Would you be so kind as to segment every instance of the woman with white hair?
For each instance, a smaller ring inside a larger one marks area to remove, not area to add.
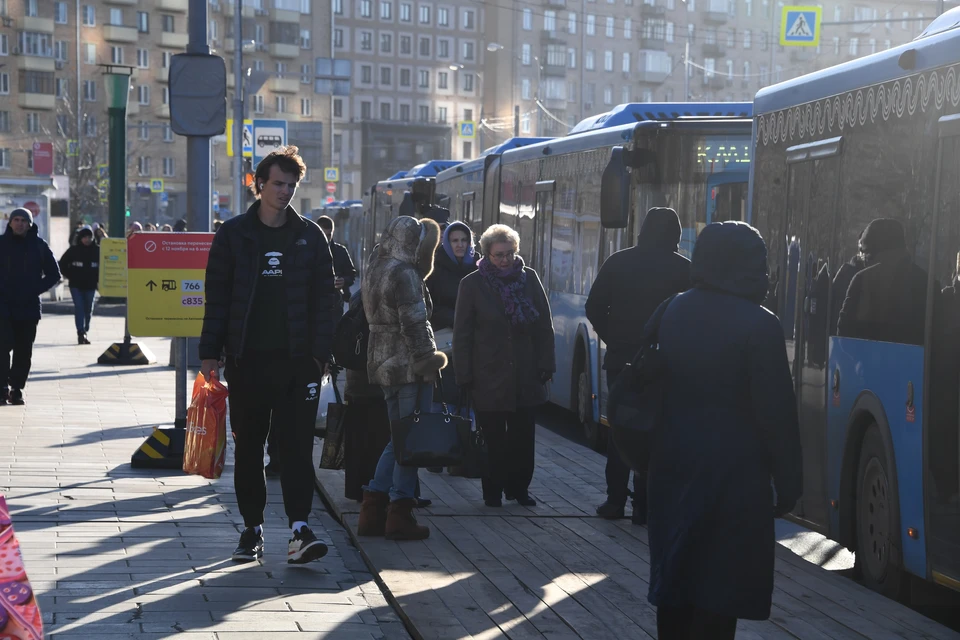
[[[498,224],[486,229],[480,240],[483,257],[478,263],[478,270],[461,279],[455,310],[453,341],[453,360],[457,381],[463,391],[470,395],[488,447],[489,466],[482,480],[484,502],[489,507],[501,507],[503,496],[526,506],[537,505],[528,492],[534,469],[535,427],[536,408],[547,401],[547,385],[555,370],[554,333],[549,302],[536,272],[525,265],[519,254],[520,237],[511,227]]]

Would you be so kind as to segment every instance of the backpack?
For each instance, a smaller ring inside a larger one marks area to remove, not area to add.
[[[367,350],[369,339],[369,326],[361,300],[357,300],[357,304],[351,306],[338,322],[334,333],[332,345],[332,354],[337,365],[348,370],[366,371],[367,363]],[[353,295],[359,296],[359,292]]]

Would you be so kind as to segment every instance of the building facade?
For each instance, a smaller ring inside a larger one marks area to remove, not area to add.
[[[186,216],[186,141],[170,129],[168,76],[171,56],[185,51],[187,40],[188,0],[0,0],[0,208],[4,208],[4,197],[22,193],[49,196],[54,214],[90,221],[106,221],[106,189],[102,179],[108,161],[107,108],[102,65],[126,66],[133,68],[127,112],[127,157],[128,205],[131,220],[164,224]],[[316,13],[310,0],[243,0],[244,67],[259,71],[266,81],[247,99],[248,118],[279,118],[289,120],[290,143],[302,142],[310,170],[298,195],[298,209],[316,209],[325,195],[320,167],[330,158],[329,142],[323,147],[323,129],[329,127],[330,98],[314,95],[314,58],[330,52],[330,8]],[[224,57],[228,68],[228,113],[233,99],[233,2],[213,1],[208,4],[208,43],[214,53]],[[226,216],[235,209],[231,185],[236,178],[233,162],[226,156],[226,136],[212,139],[212,177],[218,205]],[[34,165],[34,145],[53,144],[53,175]],[[149,188],[157,179],[164,182],[160,194]]]

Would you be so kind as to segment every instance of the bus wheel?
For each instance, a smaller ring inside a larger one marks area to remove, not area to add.
[[[856,521],[857,540],[856,569],[866,587],[898,601],[906,597],[908,577],[902,566],[902,559],[898,497],[891,487],[887,453],[878,427],[875,423],[867,429],[862,444],[857,476]]]
[[[592,409],[593,402],[592,393],[589,375],[585,368],[579,372],[577,391],[577,411],[579,420],[583,428],[584,435],[588,446],[595,450],[600,451],[601,439],[601,431],[600,426],[593,420]]]

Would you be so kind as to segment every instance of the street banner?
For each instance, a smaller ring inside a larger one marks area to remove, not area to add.
[[[142,337],[199,337],[201,332],[205,299],[205,271],[214,233],[148,233],[135,233],[128,241],[128,325],[130,334]]]
[[[123,238],[103,238],[100,243],[100,256],[98,289],[102,297],[120,298],[127,297],[127,241]]]

